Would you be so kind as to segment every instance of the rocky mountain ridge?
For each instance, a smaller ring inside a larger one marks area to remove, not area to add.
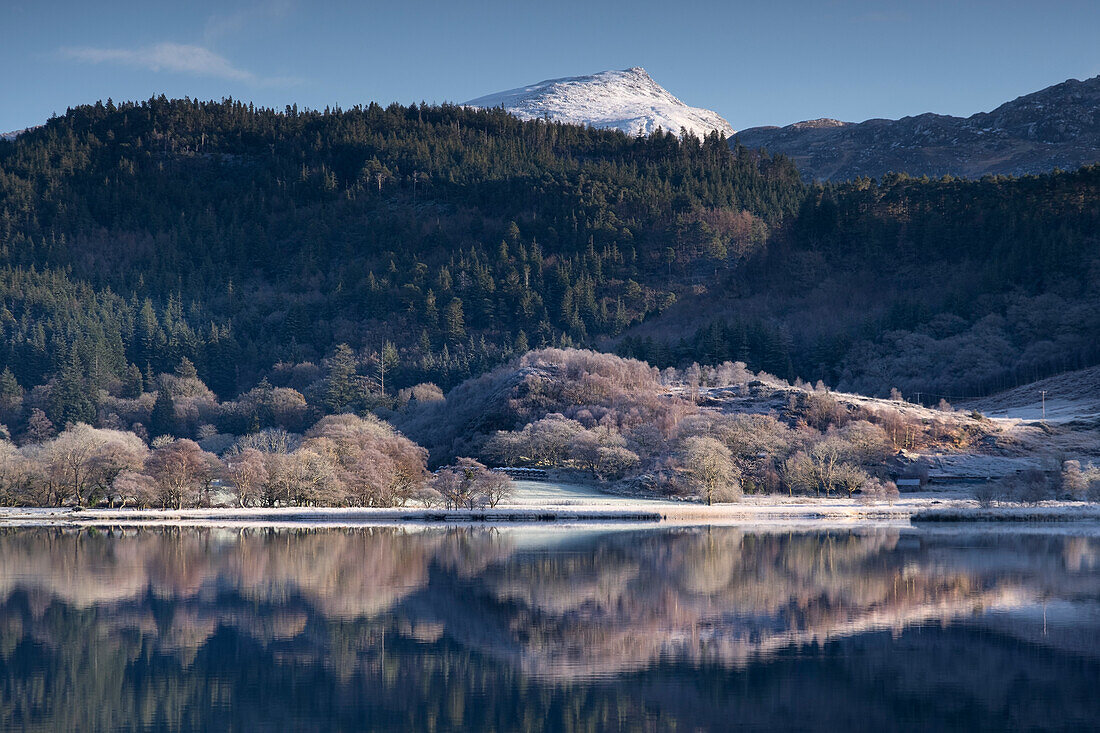
[[[976,178],[988,174],[1026,175],[1048,172],[1056,168],[1071,169],[1100,161],[1100,76],[1082,81],[1073,79],[1018,98],[992,110],[964,118],[928,113],[894,120],[874,119],[855,124],[831,119],[817,119],[780,127],[757,127],[740,131],[732,140],[751,148],[762,148],[791,156],[807,180],[848,180],[862,176],[878,178],[891,171],[935,177],[949,175]]]

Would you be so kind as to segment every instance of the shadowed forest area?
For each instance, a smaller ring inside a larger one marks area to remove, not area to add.
[[[1100,165],[1077,170],[1023,178],[986,177],[978,181],[917,178],[899,175],[808,189],[800,211],[757,257],[751,258],[721,286],[684,301],[682,311],[620,341],[618,352],[664,366],[695,359],[706,364],[737,359],[787,378],[821,379],[842,390],[882,396],[897,388],[908,394],[923,393],[926,404],[1001,391],[1052,374],[1095,364],[1100,356],[1095,340],[1100,328]]]

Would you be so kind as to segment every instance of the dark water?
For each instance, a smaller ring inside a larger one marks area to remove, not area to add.
[[[0,730],[216,729],[221,730],[725,730],[735,728],[821,730],[1084,730],[1100,726],[1100,538],[1083,530],[1057,535],[1029,528],[754,533],[735,529],[574,530],[560,529],[385,529],[289,531],[157,530],[101,532],[28,529],[0,531]]]

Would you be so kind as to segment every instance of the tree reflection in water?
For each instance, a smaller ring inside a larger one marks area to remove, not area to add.
[[[722,528],[644,530],[406,529],[390,528],[291,531],[190,529],[103,531],[24,529],[0,531],[0,728],[49,730],[88,728],[474,728],[478,729],[728,727],[731,723],[812,728],[990,728],[1092,724],[1100,710],[1094,686],[1100,675],[1100,539],[1088,535],[910,530],[774,533]]]

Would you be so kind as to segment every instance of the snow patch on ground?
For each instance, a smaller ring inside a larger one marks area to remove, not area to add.
[[[981,411],[990,417],[1024,421],[1039,421],[1044,419],[1044,401],[1045,405],[1045,421],[1049,423],[1062,423],[1078,421],[1088,421],[1100,419],[1100,366],[1064,373],[987,397],[961,403],[960,407]]]
[[[0,133],[0,140],[9,141],[13,141],[21,135],[42,126],[38,125],[20,130],[2,133]]]
[[[1078,459],[1087,464],[1100,464],[1100,367],[1091,367],[1054,376],[991,396],[959,403],[958,408],[981,412],[1000,428],[1003,434],[1014,442],[1018,451],[1039,454],[1063,455],[1067,458]]]

